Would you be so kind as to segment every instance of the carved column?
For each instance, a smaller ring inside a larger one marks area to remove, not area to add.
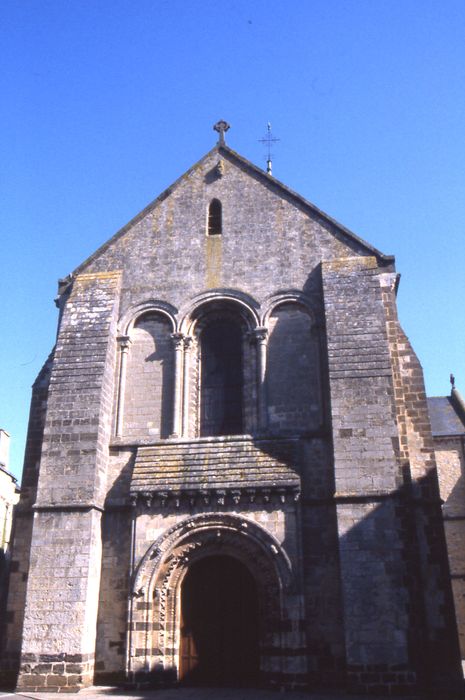
[[[121,437],[123,432],[124,410],[125,391],[127,368],[127,363],[128,353],[131,342],[129,336],[119,336],[117,339],[120,351],[120,365],[118,391],[116,419],[115,433],[116,437]]]
[[[266,384],[265,380],[266,376],[267,343],[268,341],[268,329],[265,327],[257,327],[253,332],[253,336],[257,349],[257,387],[258,409],[258,428],[260,432],[266,431],[268,423],[267,416]]]
[[[181,333],[172,333],[171,336],[174,346],[174,389],[173,412],[173,427],[171,437],[179,437],[181,433],[182,411],[182,386],[183,364],[183,347],[184,335]]]
[[[189,427],[189,397],[190,389],[189,385],[190,369],[190,361],[191,349],[193,338],[189,336],[185,336],[183,340],[184,348],[184,359],[183,382],[183,396],[182,419],[182,436],[187,438]]]

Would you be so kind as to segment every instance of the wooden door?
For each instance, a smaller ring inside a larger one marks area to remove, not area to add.
[[[225,556],[212,556],[198,562],[192,566],[183,583],[181,594],[181,625],[180,678],[185,684],[204,685],[254,685],[258,678],[259,657],[258,648],[258,601],[255,583],[248,569],[234,558]]]

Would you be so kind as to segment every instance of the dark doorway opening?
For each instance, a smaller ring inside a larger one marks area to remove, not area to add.
[[[190,685],[229,686],[250,686],[257,684],[259,672],[258,625],[258,599],[255,581],[246,567],[231,556],[210,556],[192,565],[183,582],[181,592],[181,634],[180,657],[180,681]]]
[[[229,320],[218,320],[212,322],[202,331],[200,340],[201,350],[201,379],[200,436],[234,435],[243,433],[242,406],[243,383],[242,360],[242,334],[240,326]]]

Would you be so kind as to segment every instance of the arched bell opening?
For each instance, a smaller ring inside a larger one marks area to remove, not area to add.
[[[217,554],[202,558],[190,566],[181,584],[180,607],[181,611],[180,622],[179,679],[185,685],[222,686],[255,686],[259,681],[259,610],[257,585],[250,571],[241,561],[231,556]]]

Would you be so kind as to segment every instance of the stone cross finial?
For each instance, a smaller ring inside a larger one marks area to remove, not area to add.
[[[225,132],[229,130],[230,126],[225,120],[219,120],[213,127],[213,129],[219,133],[219,137],[218,144],[220,145],[224,145],[225,143],[225,138],[224,136]]]

